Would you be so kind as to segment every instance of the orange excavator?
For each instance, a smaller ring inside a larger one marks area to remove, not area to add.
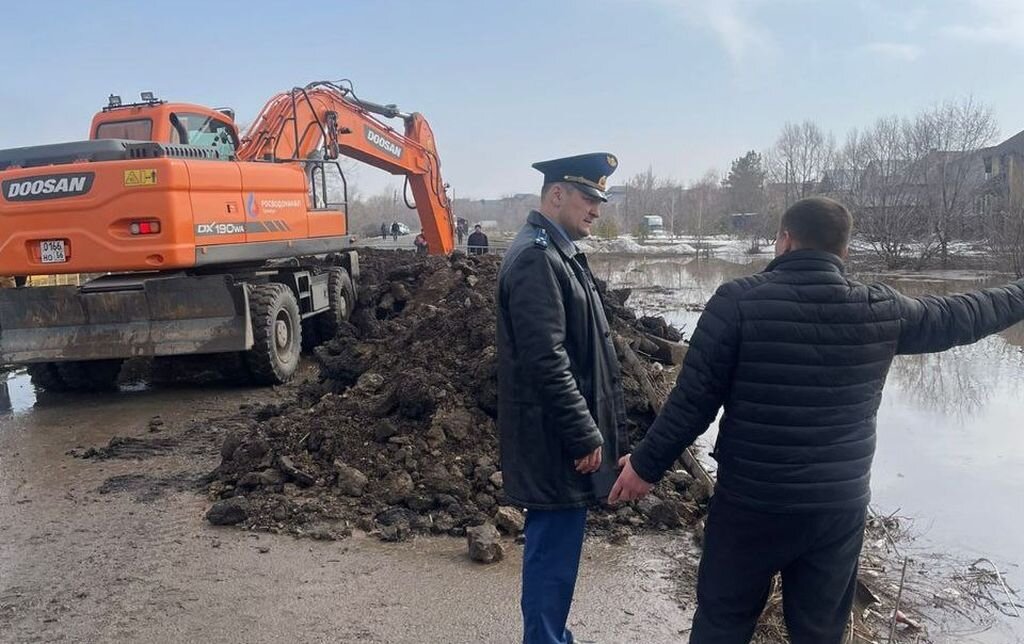
[[[304,338],[332,336],[355,307],[359,264],[348,224],[348,187],[338,158],[349,157],[407,178],[431,253],[452,252],[454,223],[432,132],[422,115],[359,99],[348,81],[318,82],[274,96],[241,136],[231,110],[162,101],[145,91],[139,103],[125,104],[115,95],[93,120],[88,141],[0,150],[0,275],[102,274],[82,285],[0,289],[0,364],[26,364],[36,386],[54,390],[105,388],[114,384],[125,358],[240,352],[254,382],[281,383],[295,372]],[[404,132],[393,129],[383,119],[402,119]]]

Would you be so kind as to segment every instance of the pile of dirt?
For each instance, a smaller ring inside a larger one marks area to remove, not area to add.
[[[510,534],[522,529],[522,516],[516,508],[504,507],[496,437],[497,387],[495,336],[495,295],[500,258],[491,255],[436,257],[397,251],[362,251],[358,309],[336,338],[314,349],[321,377],[302,386],[290,402],[248,408],[248,430],[228,435],[221,450],[222,462],[212,474],[210,521],[321,538],[340,538],[357,528],[386,540],[401,540],[415,533],[463,536],[467,528],[491,521]],[[683,470],[670,474],[650,497],[636,504],[593,513],[590,528],[618,537],[649,528],[677,528],[697,521],[704,495]],[[644,369],[646,382],[668,388],[671,372],[655,362],[633,360],[623,377],[632,437],[638,439],[655,416],[635,369]],[[654,319],[639,321],[624,305],[627,291],[603,291],[606,307],[621,349],[640,346],[652,331],[677,339],[676,331]]]

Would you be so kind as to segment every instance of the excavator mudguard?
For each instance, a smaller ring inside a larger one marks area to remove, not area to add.
[[[184,354],[215,353],[247,350],[253,343],[249,320],[247,291],[244,284],[234,282],[225,275],[195,276],[176,274],[112,275],[99,278],[81,286],[65,286],[0,289],[0,364],[89,360]]]

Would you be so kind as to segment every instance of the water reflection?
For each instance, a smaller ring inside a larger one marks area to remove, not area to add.
[[[23,369],[14,372],[0,375],[0,416],[9,413],[20,413],[32,408],[36,401],[36,395],[27,373]]]
[[[699,309],[694,310],[695,305],[701,306],[710,298],[721,283],[761,271],[770,261],[763,257],[755,257],[748,263],[736,263],[717,258],[629,258],[595,255],[589,260],[594,272],[614,288],[629,288],[633,290],[628,303],[640,315],[662,315],[671,323],[683,330],[692,330],[699,315]]]

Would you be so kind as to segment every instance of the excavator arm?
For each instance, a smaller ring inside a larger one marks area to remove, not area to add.
[[[342,155],[353,158],[396,175],[404,175],[412,191],[419,217],[432,254],[448,254],[454,249],[455,222],[442,178],[433,134],[422,114],[401,112],[393,105],[381,105],[358,99],[349,87],[329,82],[318,82],[274,96],[265,106],[242,138],[237,157],[242,161],[299,161],[314,158],[321,150],[325,159],[334,159]],[[400,119],[404,120],[405,133],[400,133],[373,115]]]

